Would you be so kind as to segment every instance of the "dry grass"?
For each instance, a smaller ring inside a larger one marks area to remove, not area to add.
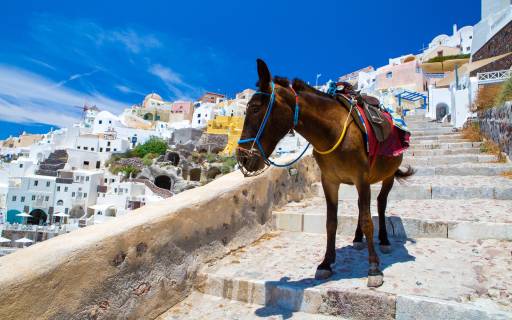
[[[481,152],[489,154],[492,154],[496,156],[496,160],[492,162],[500,163],[504,163],[507,161],[506,156],[502,153],[500,148],[499,145],[494,142],[490,140],[486,140],[481,144],[480,148]]]
[[[479,89],[475,100],[472,107],[473,111],[482,111],[494,107],[497,103],[497,98],[501,95],[502,89],[502,85],[490,85],[488,86],[484,86]]]
[[[464,139],[467,139],[473,142],[478,142],[483,140],[483,137],[480,131],[478,123],[471,123],[465,127],[461,130],[461,133]]]
[[[502,176],[506,178],[512,179],[512,171],[506,171],[502,173]]]
[[[504,83],[503,83],[501,91],[496,100],[497,105],[502,105],[506,102],[512,100],[512,78],[510,78]]]

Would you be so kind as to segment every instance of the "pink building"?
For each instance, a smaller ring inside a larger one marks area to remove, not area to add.
[[[398,88],[411,90],[417,92],[423,92],[427,91],[427,81],[420,66],[418,61],[412,56],[411,56],[403,60],[403,63],[396,64],[392,64],[382,67],[377,70],[376,81],[376,85],[375,89],[379,91],[386,91],[393,88]]]
[[[171,111],[171,113],[178,114],[183,114],[183,120],[192,120],[192,117],[194,112],[193,103],[190,101],[177,101],[172,104]]]

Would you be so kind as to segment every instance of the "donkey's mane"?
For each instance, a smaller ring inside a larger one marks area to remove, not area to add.
[[[292,83],[293,88],[298,92],[308,92],[316,94],[320,96],[327,97],[325,98],[336,99],[331,95],[329,94],[319,90],[308,84],[304,81],[300,79],[296,78],[295,78]]]

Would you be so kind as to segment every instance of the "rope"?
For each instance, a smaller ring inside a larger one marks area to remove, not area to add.
[[[326,151],[320,151],[316,149],[313,150],[321,155],[326,155],[331,153],[339,147],[339,146],[342,142],[344,138],[345,137],[349,122],[349,119],[351,119],[351,114],[354,104],[351,104],[350,110],[348,115],[345,121],[344,125],[343,130],[338,140],[334,146],[328,150]]]

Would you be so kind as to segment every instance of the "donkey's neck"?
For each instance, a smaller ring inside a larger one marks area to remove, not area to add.
[[[338,140],[340,136],[343,126],[348,115],[348,111],[336,100],[317,96],[312,93],[304,93],[300,98],[299,102],[300,108],[300,112],[299,123],[295,129],[299,133],[314,146],[316,150],[326,151],[333,147]]]

